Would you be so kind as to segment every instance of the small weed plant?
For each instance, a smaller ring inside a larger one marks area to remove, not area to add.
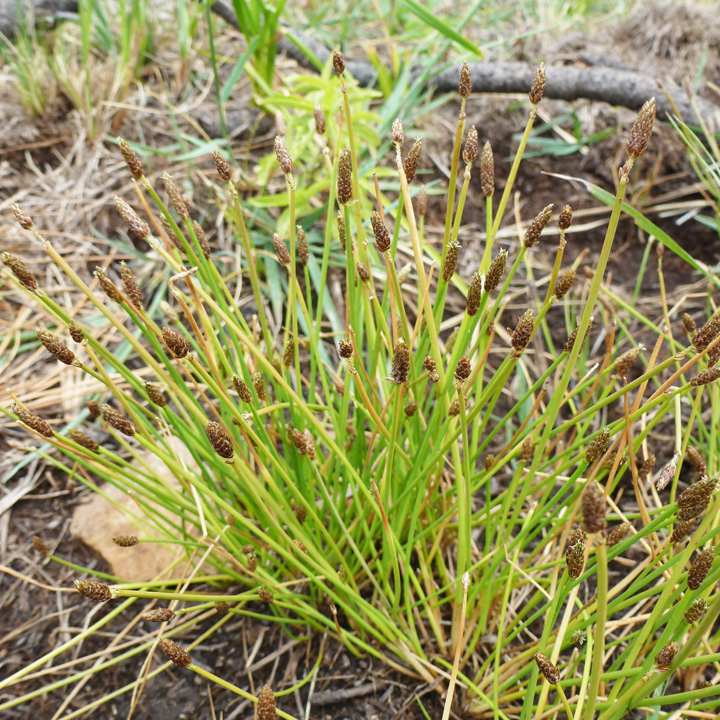
[[[717,404],[720,313],[700,322],[684,317],[684,335],[674,333],[666,303],[659,322],[640,318],[649,345],[640,345],[609,301],[606,271],[633,166],[646,150],[656,116],[654,99],[642,107],[630,133],[602,247],[591,272],[579,283],[563,252],[573,231],[571,207],[545,207],[506,246],[498,239],[545,84],[545,67],[538,68],[529,95],[529,116],[502,192],[496,190],[492,150],[465,121],[472,80],[466,65],[460,75],[461,108],[454,139],[447,192],[443,198],[444,223],[433,239],[425,231],[429,195],[415,177],[421,162],[421,141],[406,142],[400,121],[391,126],[390,163],[376,176],[358,164],[363,149],[358,139],[372,131],[354,116],[341,53],[333,55],[338,94],[319,94],[325,106],[307,110],[297,149],[313,138],[313,177],[304,177],[303,155],[278,135],[273,162],[287,192],[273,197],[277,227],[255,226],[228,156],[214,153],[213,197],[244,258],[241,266],[220,263],[176,182],[165,174],[162,190],[151,183],[134,149],[119,141],[137,193],[133,206],[116,197],[116,208],[132,234],[148,243],[171,305],[162,320],[152,311],[142,282],[128,265],[95,270],[95,282],[71,266],[20,207],[15,218],[133,351],[133,364],[118,361],[99,326],[85,326],[39,286],[20,258],[4,253],[7,280],[42,307],[48,318],[37,338],[68,371],[90,375],[100,390],[87,400],[87,427],[58,431],[15,398],[3,411],[51,447],[41,457],[101,493],[107,483],[131,495],[136,535],[113,539],[130,554],[138,543],[160,543],[179,552],[170,576],[144,583],[108,576],[78,577],[76,590],[108,611],[69,641],[3,681],[1,712],[82,681],[119,662],[137,663],[161,649],[165,664],[145,665],[138,681],[63,716],[79,718],[175,664],[256,703],[259,720],[284,717],[282,697],[300,687],[251,690],[194,661],[204,642],[234,618],[279,623],[291,634],[327,633],[357,656],[369,655],[438,689],[448,719],[453,703],[482,718],[622,718],[639,711],[658,718],[690,702],[696,717],[708,717],[718,698],[715,686],[700,687],[699,667],[716,674],[720,657],[714,538],[719,531],[714,476],[717,433],[701,421]],[[145,606],[141,618],[158,628],[83,669],[73,662],[60,679],[25,694],[18,688],[125,612]],[[482,239],[461,238],[480,247],[476,272],[463,279],[457,272],[463,216],[473,177],[483,194],[487,229]],[[555,237],[553,270],[538,280],[506,332],[502,326],[543,235]],[[675,423],[676,441],[663,467],[654,468],[653,431],[662,423]],[[695,483],[679,484],[683,461],[697,468]],[[268,296],[282,292],[280,311],[271,311]],[[301,684],[317,673],[321,656]]]

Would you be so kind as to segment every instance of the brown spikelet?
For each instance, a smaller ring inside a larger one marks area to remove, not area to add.
[[[337,216],[338,230],[338,234],[342,250],[344,253],[346,250],[346,231],[345,220],[342,212],[338,210]]]
[[[689,336],[693,336],[697,331],[697,327],[694,319],[687,313],[683,313],[681,318],[684,332]]]
[[[291,257],[286,245],[276,232],[273,236],[273,245],[278,263],[284,266],[288,266],[291,261]]]
[[[67,365],[72,365],[75,360],[75,355],[68,347],[58,340],[58,338],[42,328],[36,328],[36,333],[38,338],[47,351],[60,362]]]
[[[32,548],[36,551],[44,558],[48,557],[49,553],[49,549],[43,540],[38,536],[36,535],[32,537]]]
[[[576,580],[583,572],[585,561],[586,534],[582,529],[578,528],[573,533],[568,542],[566,553],[566,564],[569,577]]]
[[[99,448],[98,443],[85,433],[79,429],[73,428],[67,431],[67,437],[79,445],[93,452],[97,452]]]
[[[405,406],[404,411],[405,415],[409,418],[415,415],[418,409],[418,404],[413,400],[409,400]]]
[[[539,212],[531,222],[525,234],[523,242],[525,248],[530,248],[538,244],[542,232],[548,224],[550,220],[554,205],[549,204]]]
[[[645,151],[652,133],[656,112],[656,105],[655,98],[651,98],[642,107],[631,129],[629,138],[627,142],[627,151],[630,158],[635,159],[642,155]]]
[[[125,262],[121,262],[121,277],[126,296],[132,305],[139,310],[143,310],[143,298],[142,291],[134,275]]]
[[[638,472],[641,477],[647,477],[652,475],[656,462],[656,457],[654,454],[650,454],[643,462]]]
[[[720,343],[708,350],[706,358],[709,368],[715,366],[720,358]]]
[[[670,543],[674,544],[680,541],[692,532],[694,524],[694,519],[689,521],[679,521],[674,524],[673,530],[670,536]]]
[[[142,164],[134,150],[132,149],[124,139],[118,137],[118,142],[121,154],[130,172],[131,176],[134,180],[139,180],[144,176],[144,170]]]
[[[21,227],[26,230],[30,230],[33,226],[33,222],[31,218],[28,213],[23,210],[16,202],[11,205],[11,209],[14,215],[16,220]]]
[[[545,655],[539,652],[537,652],[534,657],[536,663],[542,675],[547,682],[552,685],[557,685],[560,681],[560,676],[558,671],[549,658]]]
[[[393,353],[391,375],[391,379],[397,386],[407,381],[410,365],[410,351],[402,337],[395,346]]]
[[[85,338],[84,333],[82,329],[75,321],[71,321],[70,325],[68,327],[68,331],[73,341],[78,344],[83,342]]]
[[[248,404],[252,402],[252,394],[247,384],[238,376],[234,375],[232,379],[235,390],[241,400]]]
[[[442,277],[445,282],[449,282],[452,278],[454,274],[458,257],[458,252],[461,246],[455,239],[448,244],[446,256],[442,268]]]
[[[720,378],[720,366],[714,366],[700,372],[690,380],[690,384],[694,386],[699,386],[709,384],[714,382]]]
[[[345,65],[343,55],[340,50],[335,50],[333,53],[332,63],[333,61],[333,67],[335,71],[338,75],[342,75],[345,70]]]
[[[701,476],[707,475],[707,466],[703,457],[699,450],[692,446],[687,446],[686,458],[695,469]]]
[[[117,304],[121,304],[124,302],[124,298],[117,287],[107,276],[102,267],[96,267],[94,274],[100,286],[108,298]]]
[[[688,572],[688,580],[687,578],[688,587],[692,590],[696,590],[700,587],[712,568],[715,549],[711,546],[699,551],[692,563]]]
[[[325,134],[326,128],[326,121],[324,113],[320,105],[315,103],[314,110],[314,118],[316,131],[319,136]]]
[[[657,670],[662,671],[668,670],[672,662],[679,650],[679,646],[677,642],[670,642],[664,646],[660,652],[655,656],[655,662]]]
[[[100,409],[99,405],[96,400],[91,399],[86,400],[86,406],[88,410],[91,419],[96,419],[101,416]]]
[[[75,580],[75,586],[78,592],[86,598],[94,602],[100,603],[109,601],[114,596],[109,586],[96,580]]]
[[[621,355],[616,362],[615,370],[618,376],[623,379],[627,377],[638,356],[642,349],[642,346],[638,346],[626,352]]]
[[[376,242],[377,248],[380,253],[385,253],[390,249],[391,243],[391,238],[388,230],[379,213],[374,210],[371,215],[371,223]]]
[[[293,506],[293,511],[297,519],[300,523],[304,523],[306,519],[307,515],[306,509],[303,505],[297,504]]]
[[[147,381],[143,384],[149,400],[158,407],[162,408],[166,406],[167,402],[162,389],[159,385]]]
[[[571,269],[566,273],[557,281],[554,294],[557,300],[562,300],[572,287],[573,286],[576,274],[574,269]]]
[[[303,266],[307,266],[309,261],[310,253],[305,231],[301,226],[297,226],[296,230],[297,244],[297,254]]]
[[[502,279],[505,271],[507,258],[507,251],[503,248],[491,262],[484,280],[484,292],[488,294],[492,293],[497,287]]]
[[[482,292],[483,284],[481,275],[477,272],[473,274],[470,284],[468,287],[466,311],[469,316],[477,315],[482,297]]]
[[[212,154],[212,155],[218,175],[223,181],[228,182],[232,179],[232,169],[222,153],[215,149]]]
[[[472,85],[471,74],[467,62],[464,62],[461,68],[459,82],[459,93],[462,98],[467,99],[470,95],[472,91]]]
[[[103,404],[100,409],[103,417],[106,422],[124,435],[131,437],[136,433],[136,429],[132,422],[120,411],[107,404]]]
[[[496,456],[492,453],[486,453],[483,464],[485,472],[491,471],[496,461]]]
[[[18,418],[18,420],[28,427],[34,430],[44,437],[49,438],[54,437],[54,432],[49,423],[16,402],[12,407],[12,410]]]
[[[680,508],[692,507],[701,504],[707,505],[715,489],[717,482],[717,478],[703,478],[703,479],[691,485],[683,491],[677,499],[677,503]]]
[[[558,226],[561,231],[565,231],[571,226],[573,217],[572,207],[567,203],[562,209],[559,216],[558,221]]]
[[[274,146],[276,157],[281,170],[286,175],[290,175],[293,170],[293,162],[283,139],[280,135],[277,135],[275,139]]]
[[[358,276],[362,282],[368,282],[370,278],[370,272],[363,262],[357,262],[357,268]]]
[[[24,262],[18,257],[7,252],[3,252],[2,257],[5,264],[11,271],[23,287],[32,292],[37,291],[37,282],[33,274],[27,268]]]
[[[404,171],[408,184],[410,184],[414,178],[420,163],[422,155],[422,141],[420,138],[416,138],[403,164]]]
[[[337,193],[338,201],[344,206],[352,200],[352,164],[350,151],[349,147],[344,147],[341,152],[339,157],[338,164]]]
[[[572,350],[576,341],[579,327],[578,327],[569,335],[564,347],[564,352],[569,354]],[[589,335],[592,329],[594,320],[591,316],[591,318],[588,327],[583,339],[583,344]]]
[[[258,590],[259,599],[266,604],[270,604],[274,603],[274,595],[272,591],[264,587],[260,587]]]
[[[518,320],[516,327],[511,336],[511,344],[513,348],[512,357],[519,357],[527,346],[534,331],[535,315],[532,309],[528,309]]]
[[[172,662],[177,666],[181,668],[186,668],[192,664],[192,661],[190,657],[173,639],[163,638],[159,643],[160,647],[166,658]]]
[[[256,394],[261,401],[266,402],[267,400],[267,393],[264,378],[260,372],[256,372],[253,377],[253,382]]]
[[[541,101],[543,97],[545,88],[546,78],[545,65],[543,61],[538,67],[535,73],[529,96],[530,102],[534,105],[538,105]]]
[[[114,200],[116,208],[118,212],[127,225],[130,231],[139,237],[144,238],[148,237],[151,233],[149,225],[141,219],[132,207],[124,200],[116,195]]]
[[[220,423],[212,421],[207,424],[205,429],[208,438],[215,452],[221,457],[227,459],[232,459],[234,454],[232,440]]]
[[[610,440],[610,432],[608,428],[604,428],[600,434],[589,442],[586,448],[585,457],[586,462],[590,464],[599,459],[608,449]]]
[[[720,311],[718,311],[696,332],[691,341],[698,352],[705,350],[712,341],[717,337],[720,332]]]
[[[680,508],[677,514],[677,520],[681,522],[689,522],[700,516],[707,509],[709,502],[699,502],[696,504]]]
[[[316,449],[314,439],[309,430],[306,428],[303,433],[305,442],[305,446],[306,450],[305,453],[310,460],[314,460],[316,457]]]
[[[127,535],[122,536],[117,536],[112,538],[114,544],[120,547],[132,547],[138,544],[139,540],[137,536]]]
[[[158,623],[168,622],[175,617],[175,613],[170,608],[156,608],[144,611],[141,615],[141,619],[147,622]]]
[[[186,357],[191,347],[190,342],[182,335],[178,332],[170,328],[164,327],[162,329],[162,337],[165,344],[168,349],[173,356],[178,359]]]
[[[617,544],[628,537],[633,534],[633,527],[631,523],[625,522],[613,528],[608,534],[606,543],[608,547],[610,547]]]
[[[481,154],[480,173],[480,177],[482,190],[485,197],[492,197],[494,193],[494,158],[492,148],[488,140],[484,146]]]
[[[603,531],[606,526],[606,502],[604,492],[597,482],[594,480],[587,483],[581,497],[584,523],[584,529],[590,533],[595,533]]]
[[[257,714],[257,720],[277,720],[276,701],[273,693],[269,685],[265,684],[258,693]]]
[[[170,203],[181,218],[185,218],[189,217],[189,209],[186,201],[173,179],[168,173],[163,173],[161,178],[166,192],[168,196]]]
[[[391,129],[391,140],[394,146],[399,148],[404,142],[404,133],[402,121],[398,117],[393,123]]]
[[[705,599],[700,598],[694,601],[684,614],[684,619],[688,624],[692,624],[701,619],[707,610],[708,604]]]
[[[193,220],[192,225],[194,231],[203,254],[206,259],[210,259],[211,248],[205,232],[202,227],[197,221]]]
[[[463,153],[463,159],[466,164],[471,165],[477,160],[479,150],[478,135],[475,126],[473,125],[468,132]]]
[[[460,413],[460,404],[458,400],[454,400],[449,406],[448,413],[449,417],[457,417]]]
[[[214,608],[217,615],[222,617],[226,615],[229,611],[229,606],[227,602],[222,601],[214,603]]]
[[[458,362],[454,375],[455,379],[458,383],[462,384],[469,378],[472,371],[472,366],[470,361],[467,356],[462,356]]]
[[[339,356],[345,359],[349,359],[353,354],[353,346],[352,342],[348,339],[341,339],[339,345]]]
[[[521,462],[525,465],[532,461],[534,454],[535,447],[531,436],[527,436],[523,442],[522,447],[520,458]]]
[[[417,207],[418,215],[422,217],[426,215],[427,211],[427,200],[428,202],[427,190],[423,184],[418,192],[417,199]]]

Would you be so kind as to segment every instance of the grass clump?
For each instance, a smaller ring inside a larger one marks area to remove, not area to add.
[[[342,112],[336,119],[308,111],[323,151],[321,195],[297,202],[304,161],[281,136],[274,143],[276,170],[286,192],[276,198],[277,227],[255,226],[234,181],[230,158],[215,152],[214,196],[244,256],[240,272],[225,274],[180,188],[164,175],[164,201],[129,144],[119,143],[140,201],[141,213],[119,198],[115,206],[131,231],[151,247],[176,314],[160,321],[149,309],[144,284],[128,266],[96,272],[101,294],[67,262],[19,207],[16,218],[113,329],[133,348],[134,364],[120,363],[97,329],[87,326],[41,289],[19,259],[6,260],[9,281],[43,307],[49,322],[37,337],[68,370],[89,375],[98,389],[88,401],[89,418],[106,429],[102,444],[86,442],[84,434],[57,432],[20,402],[5,412],[60,451],[41,454],[53,466],[70,470],[91,488],[104,481],[133,495],[135,535],[114,539],[129,552],[140,542],[175,545],[186,568],[179,580],[77,579],[78,592],[113,609],[77,637],[0,683],[12,693],[42,667],[137,602],[160,601],[144,615],[159,626],[155,640],[138,639],[118,658],[130,660],[159,646],[170,663],[202,676],[258,705],[258,717],[291,717],[277,706],[282,694],[263,687],[257,696],[193,663],[193,648],[237,615],[280,623],[291,632],[326,632],[356,655],[369,654],[445,693],[445,718],[454,698],[479,716],[531,718],[550,710],[577,717],[620,718],[639,708],[697,700],[702,709],[710,691],[657,693],[683,667],[720,661],[712,625],[720,609],[712,538],[717,535],[715,481],[704,477],[674,499],[681,466],[703,402],[717,387],[693,380],[720,338],[712,322],[695,348],[678,343],[658,328],[650,354],[623,347],[635,339],[623,324],[617,334],[600,298],[631,169],[649,144],[655,101],[645,104],[631,132],[603,244],[591,278],[583,284],[563,261],[573,210],[559,204],[558,245],[545,296],[522,297],[523,309],[506,334],[502,329],[512,290],[553,223],[553,205],[543,208],[507,248],[496,243],[546,81],[544,65],[534,77],[525,129],[500,198],[495,186],[492,149],[464,126],[471,81],[466,66],[460,74],[460,108],[438,248],[425,227],[428,198],[413,176],[422,162],[419,142],[406,155],[404,129],[397,121],[390,132],[392,184],[386,171],[382,189],[358,164],[362,126],[355,120],[341,54],[334,54]],[[462,218],[474,175],[479,180],[486,211],[484,246],[466,286],[458,273]],[[667,419],[678,424],[678,462],[670,472],[671,496],[663,499],[640,476],[653,473],[647,443],[654,428]],[[113,657],[46,686],[47,693],[103,670]],[[594,322],[608,337],[598,366],[590,333]],[[551,331],[549,321],[560,309],[570,336]],[[2,701],[0,712],[32,699],[35,692]],[[266,299],[280,287],[284,302],[276,314]],[[408,275],[397,271],[401,253],[413,259]],[[616,562],[632,568],[610,585]],[[678,523],[701,520],[673,541]],[[75,718],[97,707],[96,702],[66,716]],[[690,415],[675,414],[681,403],[690,404]],[[153,471],[151,456],[162,462],[163,474]],[[459,298],[466,311],[451,319]],[[712,453],[706,470],[717,470]]]

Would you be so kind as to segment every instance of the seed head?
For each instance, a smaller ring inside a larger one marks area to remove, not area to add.
[[[256,394],[261,401],[267,402],[267,395],[264,378],[260,372],[256,372],[253,377],[253,382]]]
[[[694,483],[684,490],[677,499],[677,503],[680,508],[687,508],[701,503],[707,506],[717,483],[717,478],[704,478],[699,481]]]
[[[125,300],[116,285],[108,278],[104,270],[100,267],[96,267],[94,274],[99,284],[109,299],[121,306]]]
[[[95,400],[89,399],[86,402],[86,406],[88,410],[91,419],[97,419],[100,415],[100,408],[98,403]]]
[[[297,519],[300,523],[304,523],[306,519],[307,515],[306,509],[303,505],[297,504],[293,506],[293,511]]]
[[[49,550],[47,546],[44,542],[39,536],[35,535],[32,539],[32,545],[33,549],[37,551],[44,558],[48,557],[49,553]]]
[[[481,154],[480,177],[482,190],[485,197],[492,197],[494,193],[494,158],[492,148],[488,140],[484,146]]]
[[[606,526],[606,503],[604,491],[594,479],[586,485],[581,498],[585,530],[590,533],[595,533],[603,531]]]
[[[558,225],[561,231],[565,231],[571,226],[573,217],[572,207],[567,203],[562,209],[559,216],[558,221]]]
[[[665,671],[669,669],[669,667],[679,650],[679,646],[677,642],[670,642],[662,648],[662,650],[656,655],[655,660],[657,670],[661,671]]]
[[[139,540],[137,536],[117,536],[112,538],[114,544],[120,547],[132,547],[138,544]]]
[[[488,269],[484,282],[484,292],[488,294],[492,293],[498,286],[505,272],[507,256],[507,251],[503,248],[492,261]]]
[[[362,282],[368,282],[370,278],[370,272],[363,262],[357,262],[357,268],[358,276]]]
[[[351,358],[353,354],[353,346],[352,342],[348,339],[341,339],[339,345],[339,354],[341,358],[347,359]]]
[[[36,328],[37,337],[48,352],[60,362],[67,365],[72,365],[75,360],[75,355],[68,347],[58,340],[58,338],[42,328]]]
[[[689,337],[695,334],[697,330],[696,324],[693,318],[687,313],[683,313],[681,318],[683,326],[684,331]]]
[[[143,238],[148,237],[151,233],[149,225],[141,219],[132,207],[124,200],[116,195],[114,200],[116,208],[118,212],[127,225],[130,231],[139,237]]]
[[[526,465],[527,463],[531,462],[534,455],[534,443],[531,436],[527,436],[523,442],[522,447],[520,458],[521,462]]]
[[[113,598],[113,594],[109,586],[96,580],[75,580],[75,585],[78,592],[91,601],[99,603],[106,602]]]
[[[241,400],[248,404],[252,402],[252,395],[250,389],[244,381],[238,376],[234,375],[232,379],[235,390]]]
[[[613,528],[608,534],[606,543],[608,547],[610,547],[620,542],[633,534],[633,527],[631,523],[625,522]]]
[[[205,428],[208,438],[215,452],[221,457],[227,459],[232,459],[234,454],[232,440],[220,423],[211,420]]]
[[[11,209],[14,215],[16,220],[21,227],[26,230],[31,230],[33,226],[33,222],[30,216],[16,203],[11,205]]]
[[[146,381],[144,384],[145,390],[150,401],[151,402],[158,407],[162,408],[166,406],[167,402],[162,389],[159,385]]]
[[[143,298],[142,291],[133,273],[123,261],[121,264],[121,277],[126,296],[130,302],[136,309],[141,310],[143,309]]]
[[[621,355],[616,362],[615,368],[619,377],[623,379],[627,377],[643,346],[638,346],[626,352]]]
[[[552,685],[557,685],[560,681],[560,676],[558,670],[547,656],[539,652],[537,652],[534,657],[536,663],[540,672],[548,683]]]
[[[144,611],[141,615],[141,619],[148,622],[157,623],[161,623],[170,621],[175,617],[175,613],[170,608],[157,608]]]
[[[340,50],[335,50],[333,53],[333,67],[335,71],[338,75],[342,75],[345,70],[345,65],[343,55]]]
[[[458,400],[454,400],[449,406],[448,413],[449,417],[457,417],[460,413],[460,404]]]
[[[344,147],[341,152],[338,161],[337,196],[340,204],[345,205],[351,201],[352,197],[352,164],[351,155],[349,147]]]
[[[422,217],[426,215],[427,211],[427,199],[428,201],[427,190],[423,184],[418,192],[417,199],[417,205],[418,215]]]
[[[269,685],[265,684],[258,693],[257,716],[257,720],[277,720],[276,701],[273,693]]]
[[[396,385],[400,385],[407,381],[410,365],[410,351],[402,337],[395,346],[393,353],[391,374],[391,378]]]
[[[192,225],[194,231],[203,254],[206,259],[210,259],[211,248],[205,232],[202,227],[197,221],[193,220]]]
[[[273,245],[278,263],[284,266],[289,266],[292,259],[285,243],[276,232],[273,236]]]
[[[162,180],[165,190],[172,205],[175,210],[181,218],[185,218],[189,217],[189,211],[188,204],[172,178],[168,173],[163,173]]]
[[[293,339],[289,338],[284,349],[282,359],[283,365],[289,367],[293,365],[295,354],[295,343]]]
[[[85,433],[78,429],[74,428],[67,431],[68,438],[83,447],[93,452],[97,452],[99,448],[98,443]]]
[[[675,523],[673,530],[670,536],[670,543],[674,544],[680,541],[692,532],[694,524],[694,519],[689,521],[679,521]]]
[[[404,132],[402,122],[398,117],[393,123],[391,129],[391,140],[394,146],[398,149],[404,142]]]
[[[459,93],[463,99],[467,99],[470,95],[472,91],[472,87],[471,74],[469,68],[468,63],[464,62],[460,71],[459,86]]]
[[[646,149],[653,130],[653,126],[656,114],[656,105],[655,98],[651,98],[642,107],[631,129],[629,138],[627,142],[627,151],[630,158],[635,159],[642,155]]]
[[[692,563],[688,572],[688,587],[692,590],[696,590],[700,587],[712,568],[714,558],[715,548],[712,545],[699,551]]]
[[[415,415],[417,411],[418,407],[417,402],[413,400],[409,400],[406,405],[404,409],[404,414],[409,418]]]
[[[486,472],[490,472],[495,464],[496,460],[496,456],[492,453],[487,453],[485,456],[483,465]]]
[[[538,244],[542,232],[548,224],[550,220],[553,208],[553,204],[549,204],[539,212],[531,222],[525,234],[523,243],[526,248],[533,247]]]
[[[701,328],[693,337],[691,341],[695,347],[698,353],[706,349],[711,342],[717,337],[720,332],[720,311],[717,311]]]
[[[190,342],[182,335],[178,332],[170,328],[162,327],[162,333],[163,341],[174,358],[180,359],[186,357],[191,347]]]
[[[454,274],[458,257],[458,252],[461,246],[455,239],[449,243],[445,259],[443,263],[442,273],[442,277],[445,282],[449,282],[452,278]]]
[[[214,603],[214,608],[217,615],[222,617],[226,615],[229,611],[229,606],[227,602],[221,602],[223,601]]]
[[[125,435],[131,437],[136,433],[136,429],[133,423],[120,411],[107,404],[103,404],[100,408],[104,419],[107,423],[120,432]]]
[[[694,386],[699,386],[709,384],[714,382],[720,378],[720,366],[717,365],[700,372],[690,380],[690,384]]]
[[[586,448],[585,458],[587,463],[590,464],[599,459],[608,449],[610,440],[610,432],[608,428],[604,428],[600,434],[589,442]]]
[[[688,624],[692,624],[700,620],[705,613],[708,607],[707,601],[701,598],[694,601],[685,613],[684,618]]]
[[[163,638],[159,644],[162,651],[168,660],[172,662],[177,666],[181,668],[186,668],[192,664],[192,661],[190,657],[173,639]]]
[[[293,168],[293,162],[283,139],[280,135],[277,135],[275,139],[274,146],[276,157],[281,170],[286,175],[292,174]]]
[[[545,65],[543,61],[538,67],[535,74],[529,95],[530,102],[534,105],[538,105],[542,99],[544,94],[546,79]]]
[[[656,462],[656,458],[654,454],[650,454],[643,462],[643,463],[639,470],[640,477],[651,476],[655,466]]]
[[[118,142],[121,154],[130,172],[131,176],[134,180],[140,180],[144,174],[143,166],[134,150],[132,149],[124,139],[118,137]]]
[[[576,580],[583,572],[585,561],[586,534],[582,529],[578,528],[574,532],[572,536],[570,537],[566,551],[566,564],[569,577]]]
[[[391,243],[391,238],[388,230],[379,213],[374,210],[371,215],[371,224],[376,241],[377,249],[381,254],[386,252],[390,249]]]
[[[297,244],[297,250],[298,256],[303,266],[307,266],[309,261],[310,252],[305,231],[301,226],[297,226],[296,230]]]
[[[557,282],[554,293],[557,300],[561,300],[571,289],[575,279],[576,274],[574,269],[571,269],[561,277]]]
[[[477,272],[473,274],[473,275],[468,288],[466,309],[468,316],[474,316],[478,312],[482,296],[482,276]]]
[[[463,160],[468,165],[472,165],[477,159],[479,151],[478,135],[475,126],[473,125],[468,132],[463,153]]]
[[[274,604],[274,596],[272,591],[264,587],[258,588],[259,599],[263,602],[267,604]]]
[[[699,450],[692,446],[688,446],[686,453],[686,458],[695,469],[701,476],[707,476],[707,466],[703,457]]]
[[[338,231],[339,238],[342,250],[344,253],[346,250],[346,231],[345,220],[342,212],[338,211],[337,215]]]
[[[420,138],[416,138],[404,162],[403,166],[406,179],[408,184],[410,184],[414,178],[422,157],[422,141]]]
[[[320,105],[316,104],[314,108],[314,114],[315,126],[317,134],[321,135],[325,134],[326,128],[326,121],[324,113]]]
[[[564,347],[564,352],[568,354],[572,351],[576,340],[579,328],[577,328],[569,335]],[[583,344],[589,335],[593,325],[594,320],[595,319],[591,317],[589,325],[587,330],[583,339]]]
[[[4,262],[8,267],[23,287],[32,292],[37,291],[37,283],[35,277],[27,268],[24,262],[18,257],[7,252],[3,252],[2,257]]]
[[[513,348],[513,357],[519,357],[527,346],[534,330],[535,316],[532,309],[528,309],[519,319],[515,329],[512,333],[511,340],[511,344]]]
[[[47,438],[54,437],[54,432],[49,423],[30,411],[22,405],[16,403],[12,405],[12,410],[15,414],[20,422]]]
[[[70,325],[68,327],[68,331],[73,341],[78,344],[83,342],[85,338],[84,333],[82,329],[75,321],[71,321]]]
[[[471,363],[467,356],[462,356],[458,362],[455,372],[455,380],[462,385],[470,376],[472,369]]]
[[[218,176],[225,182],[230,182],[232,177],[232,169],[222,153],[215,149],[212,154]]]

